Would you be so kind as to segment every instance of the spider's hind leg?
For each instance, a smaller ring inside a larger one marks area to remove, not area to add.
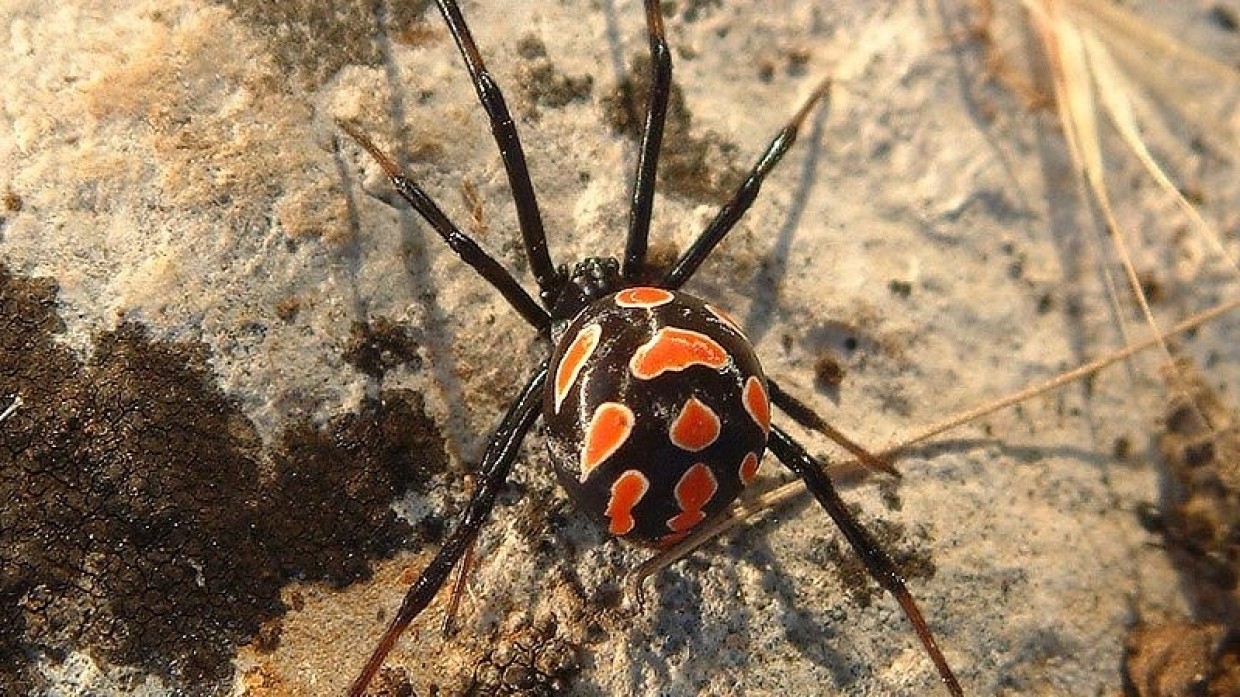
[[[956,697],[962,697],[963,690],[938,646],[924,618],[891,559],[869,532],[865,530],[846,508],[820,463],[783,430],[773,426],[769,435],[768,448],[786,466],[802,479],[809,490],[826,510],[864,564],[872,577],[896,598],[939,673],[941,680],[950,693]]]
[[[886,457],[874,455],[819,416],[811,407],[785,391],[773,380],[768,380],[771,402],[801,426],[818,432],[832,440],[853,455],[860,463],[869,468],[899,478],[900,474]]]
[[[505,484],[524,438],[540,413],[542,402],[542,391],[547,378],[548,361],[544,360],[515,400],[487,445],[479,470],[477,486],[457,527],[450,534],[439,551],[408,590],[399,609],[349,690],[349,697],[361,697],[386,658],[410,623],[427,607],[443,586],[454,568],[476,537],[482,525],[489,517],[500,491]]]

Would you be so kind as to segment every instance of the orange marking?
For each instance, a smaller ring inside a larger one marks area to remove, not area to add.
[[[614,482],[611,488],[611,496],[605,514],[610,519],[609,532],[614,535],[624,535],[631,531],[636,523],[632,515],[632,511],[649,489],[649,480],[640,472],[636,470],[627,470]]]
[[[741,464],[739,470],[739,477],[743,484],[747,485],[751,483],[756,476],[760,465],[760,461],[757,454],[751,452],[746,455]]]
[[[769,433],[770,425],[770,412],[769,399],[765,387],[757,376],[752,376],[747,379],[743,389],[742,399],[745,409],[754,420],[762,429],[764,433]]]
[[[554,388],[554,401],[555,413],[559,413],[561,406],[569,391],[597,346],[601,335],[601,327],[596,324],[587,326],[579,332],[568,347],[556,368]]]
[[[580,481],[585,482],[592,470],[612,456],[623,444],[631,434],[635,418],[631,409],[621,403],[605,402],[596,409],[585,431],[581,459],[581,470]]]
[[[671,302],[674,297],[671,292],[663,289],[651,287],[635,287],[620,291],[615,297],[616,304],[621,307],[650,309]]]
[[[690,396],[669,428],[669,437],[672,443],[681,449],[693,452],[701,451],[715,442],[721,432],[721,422],[719,417],[708,405]]]
[[[744,334],[736,320],[732,316],[721,309],[706,302],[705,307],[714,317],[737,333],[743,337]]]
[[[718,487],[714,475],[704,463],[698,462],[688,469],[676,485],[674,491],[676,499],[683,512],[666,521],[668,526],[674,533],[687,531],[702,521],[705,517],[702,509],[716,493]]]
[[[630,372],[639,379],[649,380],[669,371],[681,371],[696,364],[720,370],[728,364],[729,358],[727,351],[713,339],[701,333],[673,327],[665,327],[658,330],[650,340],[637,349],[630,360]]]

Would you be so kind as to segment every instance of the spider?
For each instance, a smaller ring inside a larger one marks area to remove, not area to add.
[[[428,222],[460,258],[490,283],[552,349],[528,378],[488,442],[478,469],[476,487],[458,524],[404,597],[401,605],[349,690],[353,697],[362,695],[407,626],[428,606],[472,544],[506,482],[524,438],[541,415],[556,475],[573,500],[612,535],[665,551],[705,519],[723,512],[753,479],[766,449],[805,482],[876,580],[897,599],[951,695],[964,693],[891,559],[846,508],[819,461],[770,419],[772,404],[796,422],[834,437],[866,463],[891,472],[890,467],[832,430],[821,418],[766,377],[752,345],[735,322],[717,307],[680,290],[753,203],[764,180],[794,142],[804,119],[829,96],[830,80],[820,83],[764,151],[736,192],[666,274],[659,279],[646,260],[657,166],[671,86],[672,63],[658,0],[644,0],[652,78],[631,198],[630,216],[623,259],[591,257],[569,268],[553,264],[516,125],[455,0],[436,2],[464,60],[502,156],[531,270],[539,291],[537,300],[497,261],[452,222],[425,191],[359,129],[341,121],[339,126],[381,166],[396,191]]]

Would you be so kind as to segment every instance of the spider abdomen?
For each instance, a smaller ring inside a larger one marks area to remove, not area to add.
[[[613,534],[644,544],[662,547],[672,544],[698,523],[729,505],[756,474],[769,430],[769,403],[766,379],[751,344],[728,317],[705,302],[680,292],[650,287],[632,287],[604,297],[589,305],[572,321],[557,344],[544,397],[544,422],[556,474],[572,498]]]

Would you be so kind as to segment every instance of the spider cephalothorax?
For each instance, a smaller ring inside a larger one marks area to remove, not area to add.
[[[457,526],[411,588],[349,692],[360,697],[409,623],[429,605],[486,521],[519,453],[525,435],[542,414],[557,475],[574,500],[612,534],[652,546],[664,548],[731,503],[754,477],[765,449],[801,478],[836,524],[873,577],[898,600],[950,693],[961,696],[961,689],[892,561],[850,514],[818,461],[770,419],[772,405],[803,426],[826,433],[868,464],[885,467],[765,376],[754,349],[737,324],[718,308],[679,290],[752,204],[764,179],[788,150],[812,107],[826,97],[829,82],[822,82],[770,144],[731,199],[661,279],[645,266],[658,157],[670,93],[672,65],[658,0],[644,0],[651,57],[651,88],[631,200],[630,223],[622,262],[597,256],[576,264],[571,273],[553,264],[516,126],[454,0],[436,1],[462,54],[502,155],[537,293],[536,299],[499,263],[449,220],[428,194],[354,126],[340,126],[381,164],[397,191],[468,265],[490,283],[554,350],[533,371],[489,441],[478,468],[476,488]]]

